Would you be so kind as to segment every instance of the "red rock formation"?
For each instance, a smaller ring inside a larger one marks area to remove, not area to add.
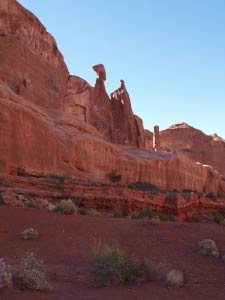
[[[181,190],[187,188],[207,192],[225,192],[225,183],[212,168],[206,168],[185,156],[172,154],[154,153],[129,146],[133,145],[143,147],[145,133],[141,120],[133,115],[128,93],[123,82],[120,88],[113,93],[111,102],[105,90],[104,82],[105,78],[103,66],[94,67],[99,75],[95,87],[91,87],[86,81],[76,76],[70,76],[53,39],[35,17],[13,0],[5,0],[1,2],[0,13],[0,53],[1,57],[0,76],[5,80],[0,82],[0,173],[15,173],[18,166],[25,166],[29,172],[36,174],[46,174],[51,173],[66,174],[86,180],[91,179],[101,181],[107,180],[107,176],[114,168],[122,177],[122,182],[141,181],[151,182],[165,189],[174,189]],[[110,144],[107,140],[119,143],[128,144],[128,146],[121,146]]]
[[[153,133],[150,131],[146,129],[144,131],[144,148],[147,150],[152,151],[153,149]]]
[[[164,150],[168,149],[173,152],[181,153],[188,157],[194,161],[199,162],[203,164],[212,166],[215,169],[221,174],[225,177],[225,164],[222,162],[225,162],[225,141],[221,138],[216,135],[209,136],[205,134],[201,131],[192,127],[185,123],[173,125],[169,128],[160,132],[161,145]]]
[[[174,216],[176,219],[181,221],[191,219],[193,215],[199,215],[212,214],[219,211],[224,212],[225,204],[225,198],[216,198],[213,200],[203,194],[195,193],[179,193],[175,192],[161,193],[151,193],[134,190],[122,185],[104,184],[99,184],[91,182],[81,182],[83,181],[67,178],[63,179],[55,178],[15,177],[9,176],[8,180],[13,187],[0,187],[0,191],[1,201],[5,204],[12,206],[21,207],[25,205],[25,202],[31,200],[38,205],[42,201],[46,206],[49,202],[54,203],[66,195],[73,199],[79,199],[82,206],[89,208],[106,209],[126,215],[138,215],[140,211],[148,206],[152,207],[154,211]]]
[[[153,149],[156,153],[156,151],[160,151],[160,140],[159,127],[157,124],[155,127],[154,125],[153,140]]]
[[[141,147],[145,146],[144,145],[144,130],[143,126],[142,121],[138,116],[134,116],[131,105],[130,99],[123,80],[121,80],[121,84],[119,88],[112,93],[111,94],[111,103],[113,120],[113,124],[112,141],[116,143],[123,144],[129,144]]]

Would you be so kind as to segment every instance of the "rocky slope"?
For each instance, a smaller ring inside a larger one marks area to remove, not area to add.
[[[174,189],[181,190],[187,188],[204,192],[225,193],[225,183],[218,172],[212,168],[197,163],[182,153],[154,153],[149,150],[151,146],[151,132],[144,131],[142,120],[133,114],[128,92],[123,81],[120,88],[111,94],[111,99],[106,92],[104,84],[106,73],[103,65],[97,65],[93,67],[98,77],[94,87],[90,86],[84,79],[69,74],[66,66],[54,40],[37,18],[13,0],[2,0],[0,4],[0,54],[1,58],[0,75],[0,173],[16,174],[17,167],[24,166],[31,174],[67,174],[74,177],[79,177],[87,180],[106,181],[110,172],[115,169],[122,175],[122,182],[145,181],[150,182],[164,189],[170,190]],[[114,143],[127,144],[122,146]]]

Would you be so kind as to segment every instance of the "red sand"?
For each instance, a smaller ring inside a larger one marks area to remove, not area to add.
[[[117,219],[105,216],[83,216],[79,215],[67,216],[34,209],[20,209],[4,207],[0,207],[0,257],[4,257],[8,263],[15,263],[17,258],[21,256],[27,251],[31,251],[44,261],[48,271],[48,275],[52,290],[47,293],[24,291],[19,291],[13,288],[2,290],[0,294],[0,300],[110,300],[114,299],[119,300],[125,299],[130,300],[225,300],[225,264],[220,260],[200,256],[198,252],[197,243],[200,239],[209,238],[214,239],[221,254],[225,255],[225,227],[215,224],[191,223],[162,222],[160,226],[143,225],[140,220]],[[94,287],[90,282],[90,275],[89,252],[94,243],[94,237],[115,243],[125,250],[132,249],[138,258],[153,258],[157,263],[161,262],[170,267],[178,267],[184,269],[187,275],[187,283],[183,288],[177,291],[169,290],[155,281],[139,285],[135,284],[122,286],[106,287]],[[18,234],[27,227],[33,227],[40,232],[40,239],[32,241],[21,240]]]

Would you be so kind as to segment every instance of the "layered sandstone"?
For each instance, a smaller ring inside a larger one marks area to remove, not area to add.
[[[84,79],[69,74],[66,66],[53,38],[46,31],[37,18],[23,8],[14,0],[3,0],[0,7],[0,53],[1,57],[0,72],[0,144],[0,172],[15,174],[18,167],[23,166],[32,174],[65,174],[85,180],[107,182],[110,171],[115,170],[122,176],[122,182],[147,181],[167,190],[176,190],[191,189],[206,192],[225,193],[225,183],[215,169],[197,163],[182,153],[155,153],[150,151],[152,133],[144,130],[142,120],[133,114],[129,96],[123,80],[119,89],[113,92],[110,99],[105,89],[106,72],[102,64],[93,67],[98,76],[94,87],[90,86]],[[142,148],[147,147],[148,151]]]
[[[194,161],[199,162],[205,165],[209,165],[216,169],[219,173],[225,176],[225,141],[221,138],[216,135],[206,135],[201,131],[185,123],[173,125],[169,128],[160,132],[161,145],[164,150],[174,152],[181,153]]]
[[[23,207],[27,201],[32,203],[40,207],[45,207],[50,203],[54,204],[65,196],[71,199],[79,199],[79,204],[81,207],[92,208],[99,210],[106,210],[120,214],[124,216],[133,215],[139,216],[140,211],[150,206],[156,212],[175,217],[178,221],[191,220],[193,216],[212,214],[220,212],[223,213],[225,206],[225,198],[220,198],[210,199],[207,195],[198,193],[172,192],[161,193],[157,192],[151,193],[130,189],[126,186],[122,185],[104,184],[72,179],[71,178],[29,177],[8,176],[11,187],[0,187],[0,205],[5,204],[10,206]]]

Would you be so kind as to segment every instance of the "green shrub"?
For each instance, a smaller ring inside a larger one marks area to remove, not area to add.
[[[181,288],[184,284],[185,279],[183,271],[177,269],[173,269],[169,271],[166,276],[166,284],[168,288],[177,289]]]
[[[206,197],[211,200],[216,200],[217,196],[212,192],[211,192],[207,194]]]
[[[38,231],[37,231],[32,228],[28,228],[24,230],[21,234],[21,238],[25,240],[33,240],[38,238],[39,236],[39,235]]]
[[[24,206],[28,208],[38,208],[38,207],[37,203],[33,200],[28,200],[28,199],[24,202]]]
[[[133,259],[131,254],[125,252],[114,246],[107,244],[102,244],[100,241],[94,248],[91,253],[91,263],[95,274],[95,278],[100,284],[104,285],[108,283],[115,282],[119,283],[134,282],[140,282],[146,280],[154,280],[155,276],[155,266],[152,261],[148,260],[141,261]]]
[[[12,285],[12,276],[11,267],[7,265],[6,264],[3,258],[1,258],[0,261],[0,289],[4,288],[9,287]]]
[[[26,253],[26,254],[19,264],[13,269],[13,283],[18,289],[23,290],[35,290],[46,291],[49,289],[49,285],[47,281],[45,273],[45,269],[42,261],[35,258],[33,254],[34,253]]]
[[[128,184],[128,188],[136,190],[144,191],[149,192],[161,192],[163,191],[156,186],[150,183],[146,182],[139,181],[141,182],[136,182],[130,183]]]
[[[6,178],[0,178],[0,186],[8,187],[12,186],[11,185],[8,179]]]
[[[201,219],[199,215],[193,215],[191,219],[191,222],[197,223],[200,222]]]
[[[120,182],[122,178],[122,176],[116,173],[118,172],[116,170],[112,170],[112,172],[108,174],[108,177],[111,182]]]
[[[20,176],[28,177],[31,175],[25,170],[27,169],[23,166],[19,166],[17,169],[17,175]]]
[[[69,200],[61,200],[56,206],[56,207],[55,211],[60,212],[60,213],[69,215],[74,214],[77,210],[78,208],[77,207],[71,199],[67,199]]]
[[[206,256],[218,257],[219,255],[219,251],[218,253],[217,247],[214,241],[210,239],[205,239],[203,240],[198,243],[200,254]]]
[[[142,209],[139,213],[139,218],[147,218],[152,219],[150,218],[154,217],[154,212],[153,214],[152,210],[150,206],[145,207],[147,208]]]

